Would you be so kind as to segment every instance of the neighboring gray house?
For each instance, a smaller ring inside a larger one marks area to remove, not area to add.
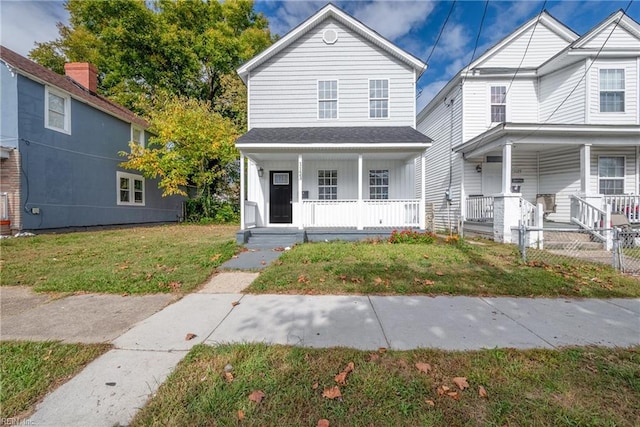
[[[610,223],[607,219],[611,211],[625,214],[631,224],[640,222],[640,25],[620,10],[581,36],[545,12],[525,23],[459,72],[417,116],[417,128],[435,141],[427,154],[427,209],[434,212],[434,229],[452,229],[468,233],[486,234],[503,243],[515,240],[519,223],[542,225],[577,226],[592,231],[596,239],[606,240],[596,229]]]
[[[334,5],[329,4],[237,70],[248,88],[248,132],[237,140],[236,145],[241,154],[242,229],[257,227],[294,227],[298,229],[335,229],[424,228],[424,154],[431,140],[415,130],[416,81],[427,66],[422,61],[402,50]]]
[[[147,123],[127,109],[112,102],[96,93],[97,74],[94,67],[86,63],[67,64],[65,68],[67,76],[61,76],[4,47],[0,47],[0,154],[0,214],[5,233],[23,230],[36,230],[72,227],[177,221],[182,211],[180,197],[162,197],[155,181],[147,180],[135,172],[125,170],[118,166],[125,158],[118,156],[118,151],[128,151],[130,140],[145,144]]]

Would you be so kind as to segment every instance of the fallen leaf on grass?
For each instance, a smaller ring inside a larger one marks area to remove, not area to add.
[[[260,390],[254,390],[249,396],[249,400],[254,402],[259,403],[266,397],[265,393]]]
[[[384,354],[387,350],[388,349],[384,347],[380,347],[378,350],[379,353]]]
[[[175,282],[171,282],[167,285],[172,291],[176,291],[181,288],[181,282],[177,282],[173,281]]]
[[[193,338],[197,337],[197,335],[192,333],[187,333],[185,337],[185,341],[188,341],[193,339]]]
[[[339,398],[342,396],[340,390],[338,386],[335,386],[331,388],[324,389],[322,396],[329,399],[334,399]]]
[[[316,382],[312,385],[312,389],[314,390],[318,389],[319,385],[319,384],[320,383]]]
[[[480,384],[478,391],[479,397],[482,398],[488,398],[488,395],[486,389],[481,385]]]
[[[377,362],[380,358],[380,356],[379,355],[375,353],[372,353],[369,355],[368,362]]]
[[[460,390],[465,390],[463,389],[469,388],[469,385],[466,377],[455,377],[454,379],[453,377],[453,382],[457,385]]]
[[[233,382],[234,378],[233,374],[230,372],[225,372],[224,374],[225,380],[229,383]]]
[[[53,350],[51,349],[49,350],[47,355],[43,357],[44,362],[45,361],[49,359],[51,355]]]
[[[300,276],[299,274],[297,281],[299,282],[297,283],[302,283],[306,284],[310,283],[310,279],[308,278],[303,274],[301,274]]]
[[[317,427],[329,427],[330,425],[328,420],[326,419],[319,419],[317,423]]]
[[[352,372],[354,370],[355,366],[353,362],[349,362],[347,366],[344,371],[345,372]]]
[[[447,393],[450,389],[448,386],[443,386],[445,385],[438,387],[437,390],[438,395],[441,396]]]
[[[238,301],[234,301],[230,304],[234,307],[240,304],[240,302]]]
[[[346,385],[346,380],[347,372],[343,371],[335,376],[334,378],[335,382],[341,385]]]
[[[376,277],[374,280],[374,284],[378,285],[384,282],[380,277]]]
[[[213,256],[210,259],[211,262],[216,261],[223,255],[221,254],[217,254]]]
[[[415,363],[415,367],[421,372],[428,374],[431,369],[431,365],[427,363],[419,362],[417,363]]]
[[[444,273],[441,271],[437,271],[434,273],[438,276],[444,276]]]
[[[244,419],[244,412],[242,410],[238,410],[237,416],[239,421],[243,421]]]
[[[451,392],[448,392],[447,395],[455,400],[459,400],[460,399],[460,395],[459,392],[455,391]]]
[[[425,402],[426,403],[430,406],[433,407],[435,406],[435,402],[432,400],[426,399]]]
[[[423,254],[422,256],[424,257],[422,258],[429,259],[429,255],[427,254]]]

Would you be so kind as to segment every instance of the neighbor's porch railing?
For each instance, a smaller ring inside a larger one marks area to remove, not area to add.
[[[640,223],[640,195],[607,195],[603,196],[604,204],[608,204],[611,205],[611,211],[615,213],[620,213],[626,215],[630,223]]]
[[[521,218],[521,225],[524,225],[528,227],[542,226],[537,224],[536,217],[537,211],[536,206],[532,203],[523,198],[520,198]]]
[[[245,227],[254,227],[257,225],[258,207],[258,203],[251,201],[244,201],[244,215]]]
[[[362,200],[361,205],[357,199],[349,199],[347,200],[303,200],[302,209],[303,227],[379,227],[391,228],[398,227],[420,227],[420,199],[372,200]]]
[[[578,225],[582,228],[589,231],[593,236],[605,243],[605,249],[610,250],[612,245],[611,232],[609,231],[611,222],[611,210],[610,205],[606,204],[604,210],[592,205],[578,196],[570,195],[571,203],[570,216],[572,222]]]
[[[470,221],[477,221],[488,222],[493,221],[494,216],[493,214],[494,198],[491,196],[468,196],[466,200],[466,211],[465,220]]]

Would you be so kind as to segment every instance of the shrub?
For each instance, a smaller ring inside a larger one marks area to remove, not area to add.
[[[391,235],[388,241],[393,244],[399,243],[418,244],[430,244],[434,243],[436,239],[436,235],[434,233],[428,232],[421,233],[421,232],[410,230],[403,230],[399,232],[397,230],[393,230]]]
[[[209,197],[200,197],[196,198],[185,200],[186,219],[184,219],[188,222],[207,224],[214,223],[235,223],[239,222],[239,211],[238,206],[228,201]]]

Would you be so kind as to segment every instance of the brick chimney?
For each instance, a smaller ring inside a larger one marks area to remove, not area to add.
[[[70,78],[93,93],[96,93],[97,89],[97,71],[96,67],[89,63],[73,62],[75,63],[66,63],[64,67],[66,76]]]

